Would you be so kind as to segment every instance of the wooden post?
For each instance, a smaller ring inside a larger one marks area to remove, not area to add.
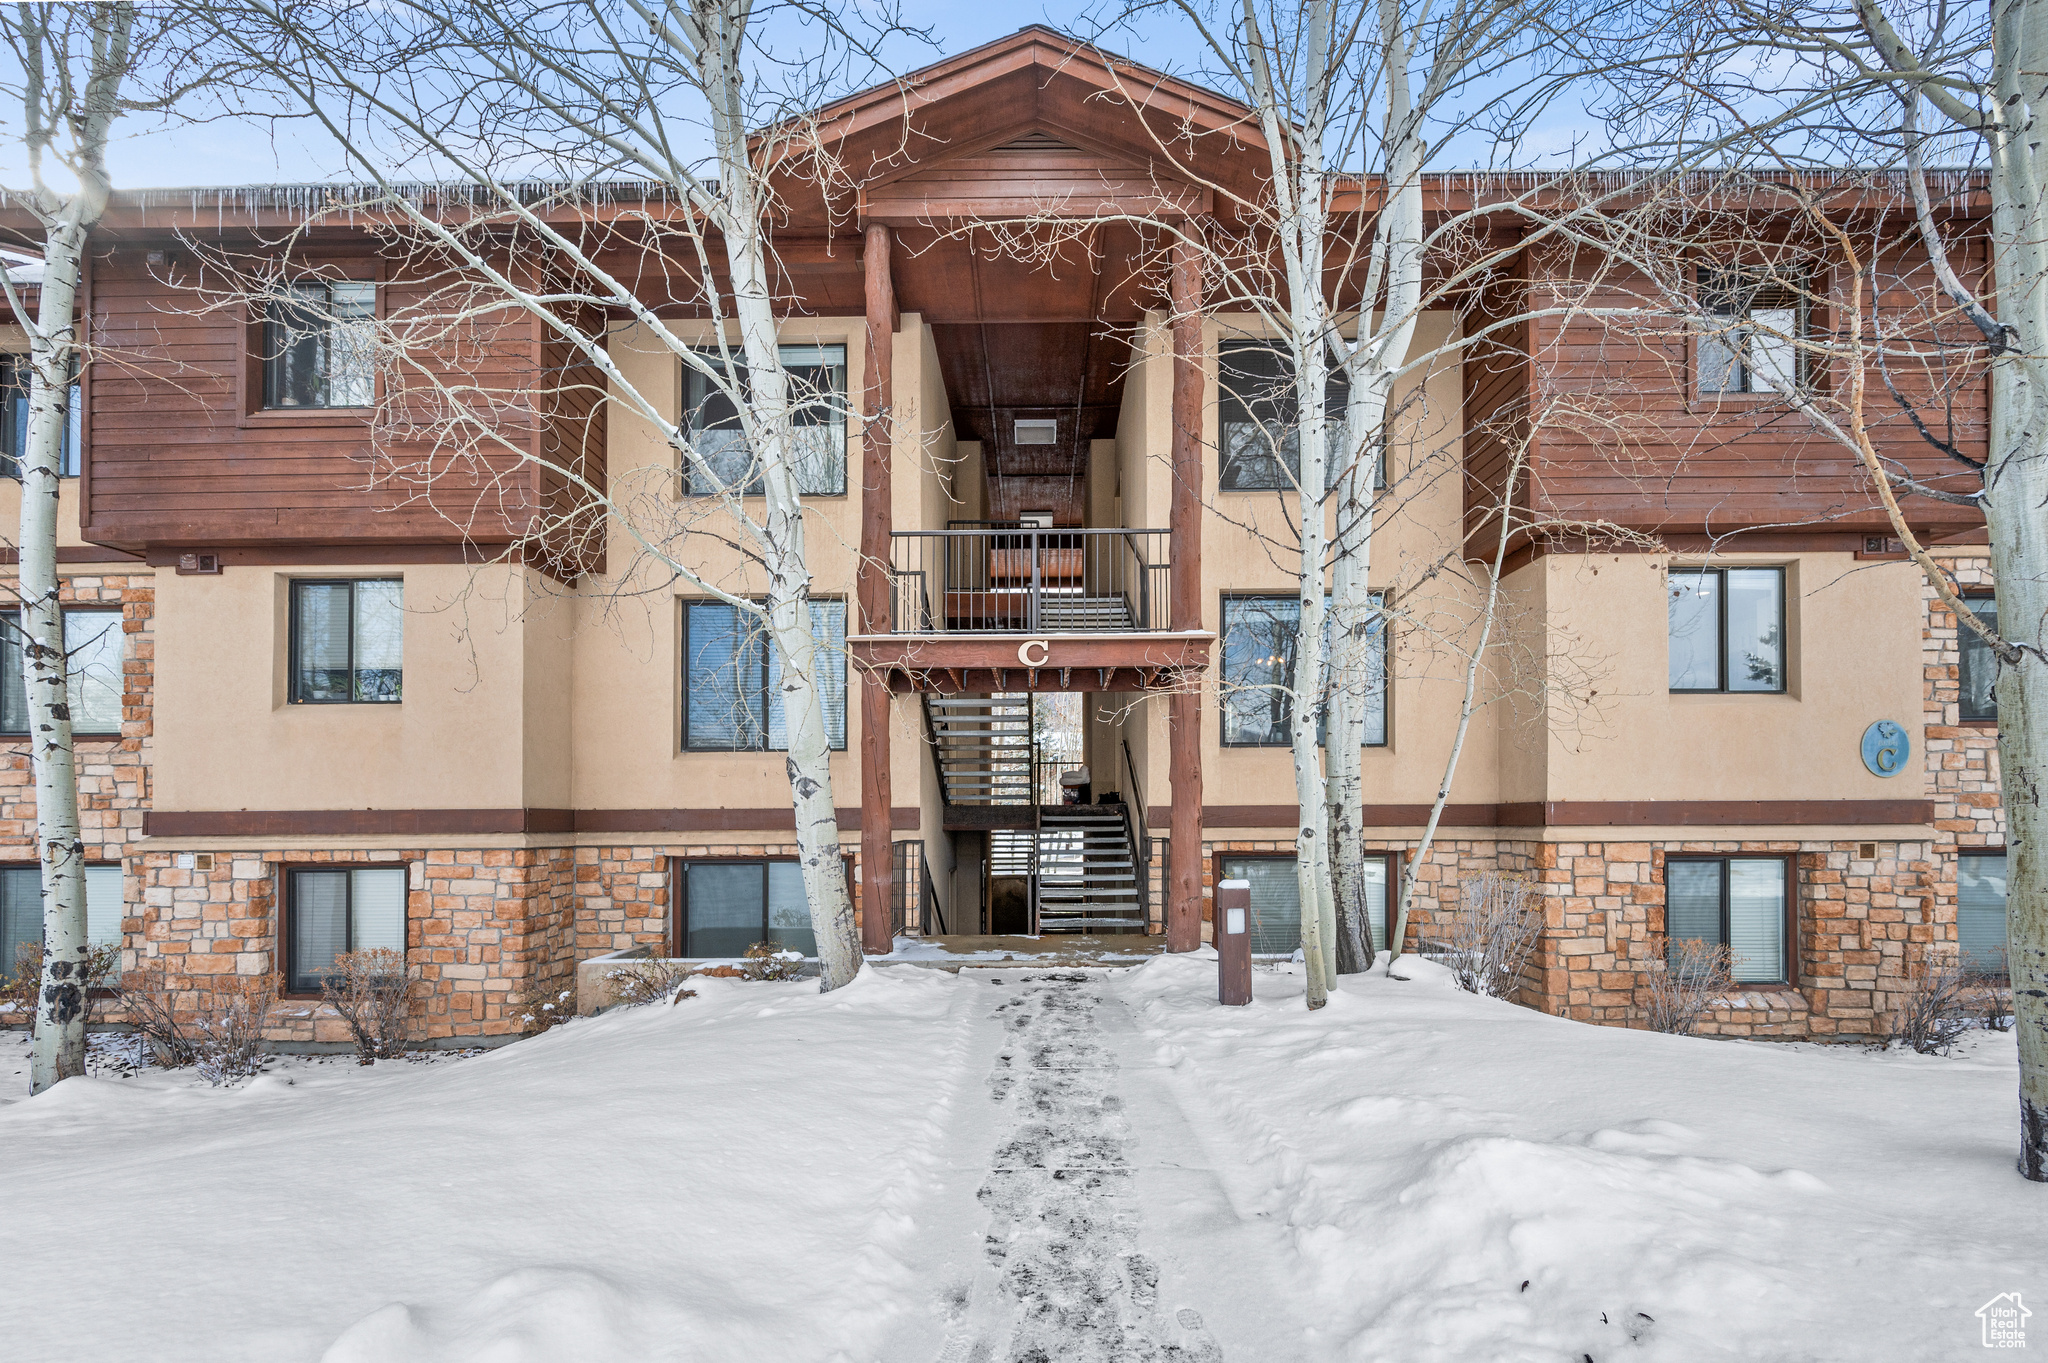
[[[1171,466],[1173,478],[1169,516],[1172,558],[1170,628],[1176,631],[1199,630],[1202,622],[1200,521],[1203,478],[1202,440],[1204,382],[1200,261],[1193,246],[1182,241],[1174,246],[1171,272],[1169,333],[1172,347],[1171,418]],[[1168,952],[1193,951],[1200,946],[1203,852],[1201,737],[1201,692],[1177,689],[1169,701],[1172,875],[1167,891],[1166,932]]]
[[[889,565],[891,552],[892,480],[893,340],[898,321],[890,262],[892,234],[886,225],[870,224],[865,239],[866,381],[863,394],[861,560],[857,569],[857,601],[861,633],[885,633],[891,629]],[[890,744],[890,694],[884,674],[865,670],[861,675],[862,833],[861,939],[864,953],[886,953],[891,949],[893,887]]]

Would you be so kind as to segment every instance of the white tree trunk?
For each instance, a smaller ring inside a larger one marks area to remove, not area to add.
[[[87,229],[69,214],[47,231],[37,331],[32,343],[27,447],[20,458],[21,496],[19,559],[20,626],[44,911],[44,965],[36,1005],[30,1079],[32,1094],[85,1072],[85,993],[89,953],[76,775],[56,550],[57,521],[74,336],[73,314],[82,268]]]
[[[745,5],[726,0],[707,12],[705,89],[711,100],[727,214],[724,238],[748,375],[765,501],[761,535],[768,572],[767,628],[783,662],[781,680],[787,736],[786,768],[792,797],[801,871],[821,966],[821,988],[828,991],[852,981],[862,965],[853,904],[844,873],[830,769],[830,746],[818,680],[826,660],[810,618],[810,576],[805,555],[803,510],[796,476],[788,379],[779,359],[779,336],[768,279],[763,213],[741,113],[744,75],[740,62],[747,12]],[[887,905],[869,905],[869,911],[887,913]]]

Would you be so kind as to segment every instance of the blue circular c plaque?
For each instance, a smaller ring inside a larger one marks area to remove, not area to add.
[[[1906,768],[1911,751],[1909,734],[1903,726],[1891,720],[1881,720],[1871,724],[1864,733],[1861,743],[1861,755],[1866,768],[1878,777],[1893,777]]]

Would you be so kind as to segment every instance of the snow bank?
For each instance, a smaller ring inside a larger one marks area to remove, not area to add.
[[[856,1358],[914,1288],[902,1259],[914,1209],[932,1177],[965,1061],[952,977],[931,971],[866,971],[849,987],[821,997],[814,982],[695,981],[699,998],[592,1018],[475,1059],[434,1066],[321,1067],[224,1091],[141,1081],[78,1079],[0,1109],[0,1199],[14,1243],[39,1247],[9,1268],[4,1352],[24,1360],[65,1356],[86,1310],[93,1357],[346,1363],[566,1363],[663,1358],[744,1361]]]
[[[2015,1060],[2010,1036],[1984,1035],[1964,1058],[1874,1056],[1861,1050],[1697,1040],[1576,1024],[1457,991],[1437,966],[1404,957],[1405,982],[1376,973],[1345,979],[1325,1011],[1307,1014],[1294,970],[1256,972],[1254,1004],[1232,1011],[1216,1007],[1214,963],[1180,956],[1126,974],[1120,986],[1241,1214],[1285,1225],[1283,1279],[1302,1284],[1305,1330],[1290,1356],[1388,1360],[1556,1359],[1908,1360],[1959,1357],[1979,1347],[1975,1309],[2001,1291],[2048,1292],[2041,1228],[2048,1192],[2012,1172]]]

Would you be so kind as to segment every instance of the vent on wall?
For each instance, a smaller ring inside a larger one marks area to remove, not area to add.
[[[218,574],[222,571],[219,555],[214,553],[181,553],[178,558],[176,572],[181,575],[204,574]]]
[[[1874,842],[1862,842],[1857,844],[1857,856],[1859,860],[1872,861],[1876,860],[1878,855],[1878,844]]]
[[[1020,418],[1014,422],[1014,439],[1017,446],[1049,446],[1057,443],[1057,419],[1028,419]]]
[[[1035,130],[993,149],[999,152],[1029,152],[1074,151],[1079,149],[1061,140],[1056,134],[1042,130]]]

